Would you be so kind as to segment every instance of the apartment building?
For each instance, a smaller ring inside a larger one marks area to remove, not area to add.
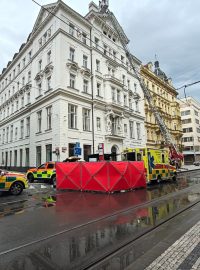
[[[126,148],[143,147],[146,143],[146,137],[144,127],[144,100],[143,93],[127,59],[115,27],[121,30],[121,36],[128,45],[128,39],[115,17],[114,25],[107,12],[107,1],[100,1],[99,6],[92,2],[89,5],[89,13],[83,17],[60,0],[55,3],[44,6],[40,11],[33,28],[26,42],[22,44],[19,50],[8,63],[0,76],[0,166],[15,169],[25,169],[31,166],[37,166],[42,163],[50,160],[61,161],[74,154],[75,145],[81,148],[80,155],[85,161],[90,153],[98,153],[99,144],[104,145],[104,153],[112,153],[115,160],[120,160],[122,151]],[[139,69],[141,62],[133,56],[134,65]]]
[[[181,115],[183,134],[182,143],[183,147],[183,151],[185,164],[193,164],[194,161],[200,161],[200,104],[198,101],[191,97],[186,97],[188,98],[182,98],[179,103],[180,103]]]
[[[173,87],[171,78],[168,78],[164,72],[161,69],[157,60],[153,65],[151,61],[148,64],[141,67],[141,75],[143,79],[145,84],[149,90],[152,97],[155,105],[166,125],[172,137],[172,139],[177,146],[178,149],[181,149],[181,144],[182,132],[180,110],[180,106],[177,100],[177,96],[178,94],[175,88]],[[145,114],[146,118],[145,120],[145,124],[147,135],[147,147],[160,148],[164,148],[164,141],[165,141],[158,125],[156,122],[154,115],[150,109],[147,101],[145,99]]]

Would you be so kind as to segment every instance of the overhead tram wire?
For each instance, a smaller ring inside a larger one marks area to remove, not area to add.
[[[36,1],[34,0],[32,0],[33,2],[49,13],[53,16],[55,17],[67,25],[70,26],[70,24],[66,22],[62,19],[56,15],[54,13],[43,6]],[[115,56],[114,55],[114,54],[107,51],[108,53],[114,57],[115,57],[115,59],[120,61],[121,63],[121,59]],[[96,44],[92,39],[87,36],[85,38],[92,43],[96,45]],[[104,52],[105,48],[98,44],[98,48],[102,49]],[[131,69],[132,69],[131,65],[123,64],[126,66],[130,68]],[[74,31],[77,31],[75,32],[80,33],[78,29],[74,29]],[[122,46],[121,48],[123,48]]]

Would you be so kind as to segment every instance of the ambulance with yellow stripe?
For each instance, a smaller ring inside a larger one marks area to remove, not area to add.
[[[9,172],[0,170],[0,191],[8,191],[13,195],[19,195],[24,190],[22,189],[28,188],[28,182],[24,174],[20,173]]]
[[[169,163],[169,151],[165,149],[161,149],[139,148],[133,148],[135,149],[129,148],[131,149],[125,149],[123,153],[125,160],[134,161],[144,161],[147,182],[155,181],[160,182],[161,180],[165,180],[169,179],[176,180],[176,168]]]
[[[47,162],[43,164],[36,168],[32,168],[27,171],[27,178],[31,184],[32,182],[33,184],[34,180],[42,180],[47,181],[54,185],[56,182],[56,173],[55,162]]]

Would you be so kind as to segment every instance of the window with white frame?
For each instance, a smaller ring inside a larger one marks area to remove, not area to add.
[[[115,102],[116,102],[116,92],[115,88],[112,87],[112,101]]]
[[[127,124],[124,124],[124,133],[127,134],[128,132]]]
[[[82,112],[83,116],[83,130],[86,131],[90,131],[90,110],[83,108]]]
[[[107,45],[104,45],[104,55],[107,55],[107,51],[108,47]]]
[[[128,78],[127,83],[128,88],[130,91],[130,80]]]
[[[9,137],[9,127],[7,127],[6,130],[6,143],[8,143]]]
[[[82,33],[82,41],[85,45],[87,41],[87,35],[84,33]]]
[[[11,113],[14,113],[14,103],[12,103],[11,108]]]
[[[127,106],[127,95],[124,95],[124,106]]]
[[[39,60],[38,65],[38,71],[40,72],[42,69],[42,60]]]
[[[89,83],[87,79],[86,81],[84,78],[83,83],[83,91],[84,93],[88,93],[88,87]]]
[[[26,137],[29,137],[30,135],[30,117],[27,117],[26,120]]]
[[[130,138],[134,138],[134,122],[133,121],[129,121],[130,134]]]
[[[15,87],[13,85],[13,95],[15,92]]]
[[[30,102],[30,92],[31,91],[27,92],[27,104],[31,103]]]
[[[21,106],[23,109],[24,105],[24,96],[22,96],[21,99]]]
[[[73,63],[75,59],[75,49],[70,47],[69,58]]]
[[[40,112],[37,112],[37,132],[40,133],[41,132],[42,122],[42,111],[38,111]]]
[[[101,84],[99,83],[97,83],[97,96],[101,96]]]
[[[23,63],[23,67],[25,67],[26,63],[26,58],[23,58],[22,63]]]
[[[99,47],[99,40],[96,36],[95,39],[95,46],[97,50]]]
[[[13,125],[11,125],[10,130],[10,142],[14,141],[13,140]]]
[[[39,83],[38,86],[38,96],[41,96],[42,94],[42,83]]]
[[[28,56],[28,57],[29,62],[32,58],[32,51],[33,50],[29,51]]]
[[[20,71],[20,62],[17,67],[18,71],[19,74]]]
[[[136,93],[137,91],[137,85],[138,84],[134,83],[134,89]]]
[[[74,27],[74,25],[70,23],[69,26],[69,34],[73,36],[74,36],[75,25]]]
[[[39,47],[40,49],[42,46],[42,39],[41,37],[38,41]]]
[[[28,82],[32,81],[31,80],[31,71],[29,71],[28,74]]]
[[[71,88],[75,88],[75,82],[76,76],[74,74],[70,74],[70,86]]]
[[[48,51],[47,56],[47,63],[48,65],[51,61],[51,51],[52,50]]]
[[[97,126],[97,130],[100,131],[101,129],[101,119],[102,118],[98,117],[96,119]]]
[[[96,71],[100,72],[100,61],[98,60],[96,60]]]
[[[21,120],[20,123],[20,138],[22,139],[24,136],[24,120]]]
[[[51,77],[50,75],[47,79],[47,90],[51,90],[52,86],[51,88]]]
[[[136,108],[136,112],[139,112],[139,102],[137,101],[135,102]]]
[[[18,127],[16,127],[15,130],[15,142],[18,138]]]
[[[2,140],[3,145],[5,142],[5,129],[3,129]]]
[[[120,105],[121,101],[121,94],[120,90],[117,90],[117,101]]]
[[[87,68],[88,61],[88,57],[85,55],[83,55],[83,67]]]
[[[18,111],[19,107],[19,102],[20,101],[16,100],[16,111]]]
[[[52,128],[52,106],[50,106],[46,108],[47,116],[47,130],[51,130]]]
[[[70,104],[68,104],[68,127],[71,129],[76,129],[77,127],[77,106]]]
[[[140,123],[136,123],[137,139],[141,139],[141,124]]]

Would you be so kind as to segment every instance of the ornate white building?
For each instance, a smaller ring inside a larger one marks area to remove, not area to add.
[[[43,6],[40,11],[32,31],[27,40],[2,72],[0,76],[0,166],[15,169],[24,169],[30,166],[34,166],[49,160],[62,160],[69,156],[74,154],[74,144],[80,143],[82,158],[87,159],[87,155],[91,153],[98,153],[99,144],[104,143],[104,153],[117,153],[117,160],[122,159],[120,154],[125,148],[144,147],[146,143],[144,124],[144,99],[142,91],[129,63],[115,28],[116,24],[123,34],[122,37],[128,45],[129,41],[116,19],[114,25],[106,11],[107,7],[102,0],[98,6],[92,2],[89,5],[89,13],[83,17],[60,0],[55,3]],[[133,56],[134,65],[139,69],[141,62]]]

